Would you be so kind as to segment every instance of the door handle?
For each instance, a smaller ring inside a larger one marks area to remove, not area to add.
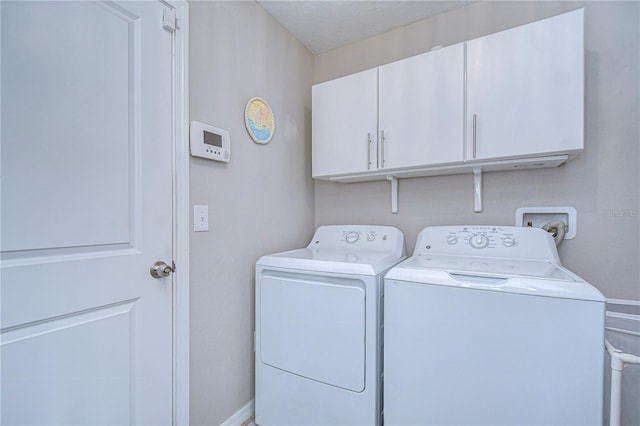
[[[381,150],[381,168],[384,168],[386,163],[385,149],[386,139],[384,130],[381,130],[381,142],[380,146]]]
[[[173,271],[173,267],[169,265],[162,261],[157,261],[151,265],[150,269],[150,273],[152,277],[157,279],[164,278],[170,276]]]
[[[472,152],[474,160],[476,158],[477,150],[477,115],[473,113],[472,122]]]
[[[368,160],[367,158],[368,164],[367,169],[371,169],[372,165],[371,154],[371,146],[372,144],[371,133],[368,133],[367,135],[368,147]]]

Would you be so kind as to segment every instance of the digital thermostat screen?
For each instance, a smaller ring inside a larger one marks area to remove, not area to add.
[[[190,128],[190,148],[192,156],[204,158],[210,160],[225,162],[230,162],[230,135],[228,131],[211,125],[196,121],[192,121]]]
[[[215,146],[221,148],[222,146],[222,136],[217,134],[212,133],[205,131],[203,131],[204,137],[204,143],[206,144]]]

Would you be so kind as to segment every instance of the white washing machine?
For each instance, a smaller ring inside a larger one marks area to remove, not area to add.
[[[279,425],[379,425],[381,421],[382,319],[382,285],[384,273],[403,259],[405,254],[403,234],[397,228],[382,226],[320,226],[306,248],[265,256],[258,260],[256,268],[255,375],[255,423],[262,426]]]
[[[384,286],[385,334],[384,357],[384,423],[391,425],[602,425],[603,387],[603,346],[605,299],[596,288],[561,266],[553,239],[546,231],[531,228],[488,226],[426,227],[419,235],[413,255],[387,273]]]

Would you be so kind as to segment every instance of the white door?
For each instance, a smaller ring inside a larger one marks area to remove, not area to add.
[[[384,65],[379,68],[379,126],[381,134],[381,149],[384,168],[391,168],[458,163],[463,162],[464,90],[464,47],[462,43]]]
[[[312,86],[313,113],[312,118],[312,176],[317,177],[362,172],[377,168],[377,69],[372,69]]]
[[[157,260],[172,263],[172,34],[162,28],[163,5],[159,2],[1,2],[2,79],[1,132],[1,248],[2,252],[1,287],[1,424],[171,424],[172,416],[172,277],[152,279],[149,266]]]

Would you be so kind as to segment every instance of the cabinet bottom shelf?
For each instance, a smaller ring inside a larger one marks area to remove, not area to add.
[[[381,169],[374,171],[363,173],[328,176],[312,176],[316,179],[346,183],[350,183],[383,180],[388,180],[388,178],[409,178],[446,175],[472,173],[476,170],[480,170],[484,172],[534,169],[539,168],[552,168],[560,165],[569,159],[569,155],[554,155],[556,156],[538,157],[497,161],[478,162],[441,166],[419,168],[397,169]]]

